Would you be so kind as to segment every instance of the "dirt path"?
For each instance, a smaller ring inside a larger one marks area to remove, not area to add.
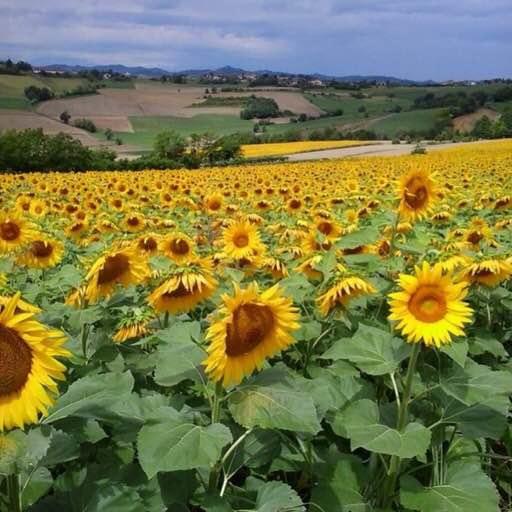
[[[300,161],[326,159],[332,159],[348,157],[387,156],[409,155],[416,146],[415,144],[404,144],[396,145],[386,141],[381,141],[371,145],[345,148],[333,149],[293,154],[288,156],[288,161]],[[471,143],[442,143],[429,145],[425,145],[427,152],[445,149]],[[480,143],[484,141],[476,141]]]

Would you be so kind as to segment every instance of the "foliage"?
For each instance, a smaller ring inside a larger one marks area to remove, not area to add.
[[[81,129],[85,130],[91,133],[95,133],[97,130],[97,128],[93,121],[89,119],[83,118],[79,118],[74,121],[74,126]]]
[[[275,117],[279,117],[280,115],[279,107],[276,101],[272,98],[261,97],[253,95],[247,99],[246,103],[240,114],[241,119],[252,119],[254,118],[263,119]]]

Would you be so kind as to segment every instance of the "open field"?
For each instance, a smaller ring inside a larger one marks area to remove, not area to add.
[[[70,125],[66,125],[53,119],[38,115],[32,112],[21,111],[5,109],[0,109],[0,131],[7,129],[11,129],[22,130],[32,128],[41,128],[46,134],[55,134],[61,132],[71,135],[79,140],[85,145],[95,147],[103,145],[103,143],[86,131],[80,129]]]
[[[322,150],[326,150],[338,148],[348,148],[360,146],[365,146],[373,144],[373,141],[300,141],[296,142],[273,143],[244,145],[241,147],[243,156],[247,158],[255,158],[267,156],[276,156],[297,154],[301,154],[308,152],[322,153]]]
[[[446,109],[430,109],[426,110],[418,110],[393,114],[369,124],[370,128],[376,132],[378,136],[385,135],[390,138],[395,137],[401,132],[406,131],[428,131],[434,127],[438,118]]]
[[[510,512],[511,497],[510,393],[512,388],[512,139],[454,147],[426,154],[174,170],[0,173],[0,460],[1,508],[7,512],[371,512]]]
[[[454,128],[462,133],[467,133],[471,131],[474,127],[476,122],[483,117],[486,116],[492,121],[494,121],[499,118],[499,113],[495,110],[488,108],[480,108],[476,112],[457,117],[453,121]]]

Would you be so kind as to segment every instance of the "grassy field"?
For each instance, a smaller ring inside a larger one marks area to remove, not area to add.
[[[402,131],[412,131],[423,132],[434,128],[437,118],[443,113],[444,109],[418,110],[394,114],[384,119],[377,121],[371,125],[370,129],[376,132],[378,136],[386,136],[390,138],[394,137]]]
[[[129,117],[135,133],[116,133],[123,141],[123,143],[139,147],[143,149],[150,149],[157,134],[164,130],[174,130],[183,135],[187,136],[193,133],[201,133],[208,132],[220,135],[224,135],[237,132],[246,132],[251,130],[253,125],[252,121],[243,120],[238,117],[225,115],[200,114],[191,118],[182,118],[166,116],[144,117]],[[98,137],[103,137],[103,134],[99,134]]]

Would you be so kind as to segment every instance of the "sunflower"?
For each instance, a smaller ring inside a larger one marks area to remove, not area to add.
[[[204,205],[208,213],[218,213],[222,208],[224,200],[223,196],[217,193],[207,196],[204,201]]]
[[[59,357],[69,357],[70,353],[62,347],[65,337],[63,333],[45,326],[34,319],[35,312],[26,311],[24,307],[19,307],[20,297],[19,293],[0,304],[0,431],[23,427],[27,424],[36,423],[40,414],[46,415],[54,400],[53,396],[58,389],[55,381],[64,379],[65,366],[55,358]]]
[[[360,277],[348,275],[345,269],[342,265],[337,265],[338,277],[334,284],[324,293],[316,299],[317,306],[322,316],[327,316],[331,310],[337,306],[346,307],[351,299],[365,295],[373,294],[377,291],[372,284]]]
[[[402,217],[413,220],[424,217],[430,209],[435,199],[436,190],[434,181],[428,171],[422,169],[420,170],[413,170],[402,177],[399,184],[399,195],[400,199],[399,212]]]
[[[116,343],[122,343],[128,340],[142,337],[148,335],[151,331],[149,327],[149,324],[154,315],[148,308],[133,308],[126,317],[121,320],[117,326],[117,330],[113,337],[113,341]]]
[[[140,236],[135,241],[135,245],[140,252],[146,256],[152,256],[156,254],[158,250],[159,236],[155,234],[147,233]]]
[[[253,282],[244,290],[235,285],[234,296],[222,295],[224,305],[219,310],[216,318],[207,331],[206,339],[209,343],[208,356],[204,363],[206,371],[215,382],[221,381],[225,387],[239,384],[243,378],[261,367],[266,359],[274,355],[294,343],[291,332],[299,328],[299,315],[291,300],[283,295],[278,284],[260,293],[257,283]]]
[[[233,223],[223,230],[223,234],[224,252],[228,258],[236,260],[249,259],[255,255],[260,255],[264,252],[265,246],[261,241],[259,233],[255,226],[247,221],[238,221]]]
[[[187,264],[185,267],[178,267],[168,279],[151,293],[148,300],[152,307],[159,312],[166,312],[174,314],[191,311],[198,304],[211,296],[217,287],[218,283],[213,276],[211,269],[211,263],[207,260]]]
[[[159,241],[159,250],[162,252],[176,263],[181,264],[192,261],[196,257],[194,251],[194,243],[191,238],[184,234],[179,232],[174,232]]]
[[[16,213],[12,214],[0,213],[0,253],[10,253],[34,239],[37,234],[33,226]]]
[[[462,276],[463,279],[472,283],[477,283],[489,287],[494,287],[504,281],[508,280],[512,275],[512,264],[506,260],[492,259],[489,259],[477,262],[470,265],[463,271]]]
[[[421,267],[415,266],[415,275],[400,274],[398,283],[403,290],[389,294],[391,314],[388,319],[398,322],[395,328],[407,337],[407,341],[414,343],[422,342],[428,346],[440,346],[451,342],[452,335],[459,336],[464,336],[463,326],[471,321],[472,310],[463,300],[467,293],[467,283],[463,282],[455,283],[450,274],[443,274],[443,268],[438,264],[432,267],[425,261]]]
[[[89,302],[93,303],[102,297],[110,297],[114,292],[117,285],[127,286],[131,284],[137,284],[142,282],[150,274],[145,261],[132,246],[127,248],[114,249],[99,257],[91,267],[86,277],[87,285],[85,293],[85,297]]]
[[[64,252],[64,245],[60,241],[44,237],[33,240],[24,252],[17,258],[17,262],[20,264],[30,268],[48,268],[55,267],[62,259]]]

